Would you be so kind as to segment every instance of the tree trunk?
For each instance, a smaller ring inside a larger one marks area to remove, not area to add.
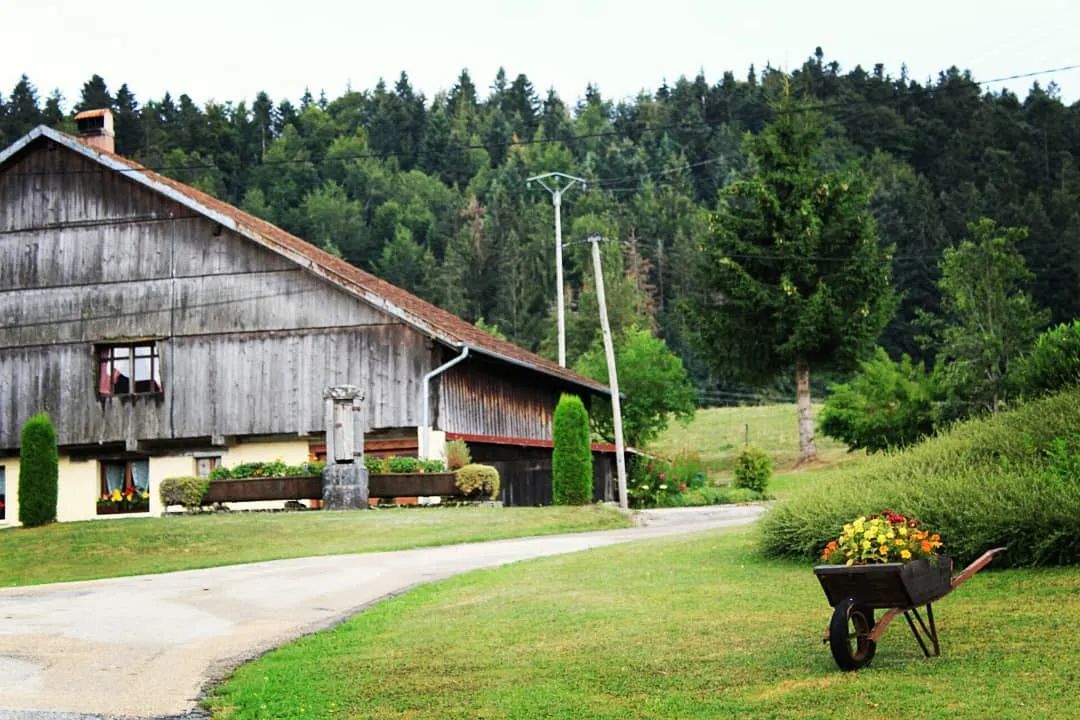
[[[804,358],[797,358],[795,371],[796,375],[797,397],[800,453],[798,462],[799,466],[817,457],[817,453],[814,438],[814,426],[812,414],[809,374],[809,367]]]

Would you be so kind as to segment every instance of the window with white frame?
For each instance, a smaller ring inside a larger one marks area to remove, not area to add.
[[[97,345],[96,350],[98,361],[98,393],[103,396],[160,394],[163,390],[158,344],[154,341],[141,341],[136,343]]]

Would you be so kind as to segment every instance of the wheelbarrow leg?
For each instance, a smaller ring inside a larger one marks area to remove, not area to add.
[[[931,602],[926,606],[929,625],[925,622],[916,607],[904,612],[904,616],[913,635],[919,644],[926,657],[935,657],[940,655],[940,647]],[[927,646],[924,637],[930,640],[933,648],[933,653]],[[917,628],[915,620],[918,624]]]

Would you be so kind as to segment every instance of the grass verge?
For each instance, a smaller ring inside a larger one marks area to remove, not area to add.
[[[381,510],[365,512],[243,513],[64,523],[31,529],[18,528],[0,531],[0,585],[11,586],[163,572],[295,557],[384,551],[517,537],[629,527],[630,522],[617,511],[604,506],[526,508],[459,507]]]
[[[839,673],[821,639],[831,611],[808,565],[763,559],[754,552],[753,531],[740,530],[610,548],[471,573],[377,605],[333,630],[304,638],[243,667],[211,694],[208,703],[216,720],[267,718],[694,718],[743,717],[801,720],[835,718],[1049,718],[1067,715],[1080,669],[1080,657],[1064,639],[1080,619],[1080,571],[1074,568],[980,573],[936,608],[944,656],[926,660],[901,622],[889,627],[871,667],[854,674]]]

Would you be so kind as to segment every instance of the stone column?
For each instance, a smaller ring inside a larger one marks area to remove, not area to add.
[[[324,507],[329,510],[364,509],[368,508],[368,475],[363,462],[363,430],[360,413],[363,395],[358,387],[350,385],[328,386],[324,392],[325,409],[327,465],[323,473],[323,495]]]

